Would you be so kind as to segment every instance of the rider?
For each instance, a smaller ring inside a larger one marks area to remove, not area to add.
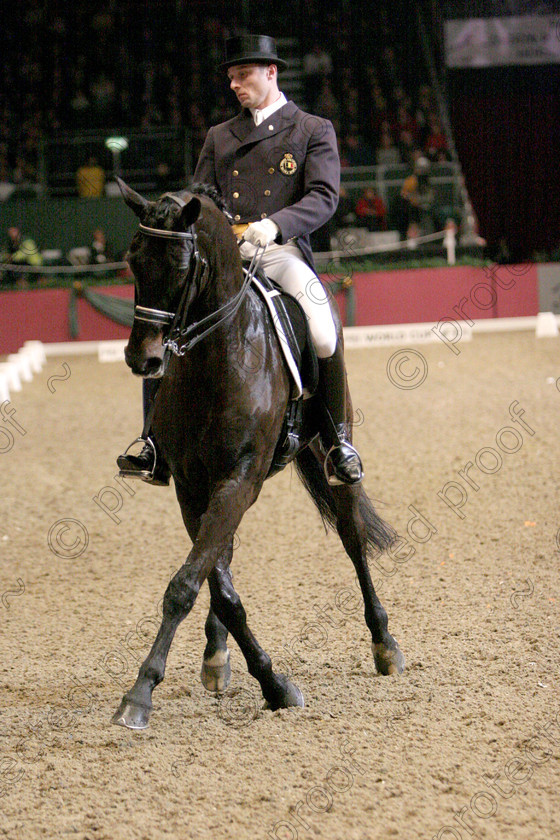
[[[266,273],[286,291],[298,299],[308,318],[311,335],[319,361],[319,393],[326,417],[320,437],[326,450],[331,483],[358,483],[364,474],[357,450],[347,440],[346,409],[346,382],[342,347],[337,335],[327,295],[314,269],[309,234],[327,222],[337,209],[340,181],[340,166],[334,129],[329,121],[303,112],[278,89],[278,72],[288,65],[277,56],[275,41],[267,36],[245,35],[226,39],[226,60],[220,67],[227,70],[231,88],[243,109],[239,115],[209,129],[194,175],[194,180],[215,186],[231,206],[235,223],[233,230],[242,242],[240,251],[243,258],[250,258],[258,246],[267,246],[261,264]],[[119,456],[118,465],[145,475],[153,466],[153,449],[147,445],[139,456]]]

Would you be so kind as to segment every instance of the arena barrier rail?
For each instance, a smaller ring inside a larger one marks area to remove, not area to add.
[[[449,265],[455,265],[457,240],[456,229],[455,225],[449,225],[446,229],[422,236],[410,238],[380,245],[373,245],[365,247],[356,247],[352,241],[348,241],[346,250],[334,250],[314,253],[315,262],[321,263],[330,260],[352,259],[357,256],[367,256],[383,253],[390,253],[400,251],[415,251],[419,246],[433,242],[442,241],[442,249],[445,253]],[[84,274],[90,274],[121,271],[129,269],[128,263],[124,261],[107,263],[76,265],[33,265],[6,263],[0,263],[0,272],[11,272],[21,274],[34,274],[48,276]],[[485,241],[481,237],[473,244],[484,245]],[[344,228],[339,232],[344,234]]]
[[[356,301],[352,280],[352,270],[342,277],[335,276],[330,269],[342,267],[344,262],[350,262],[355,258],[399,251],[422,254],[417,248],[425,244],[441,241],[449,266],[456,265],[456,226],[451,222],[445,230],[419,237],[358,247],[358,236],[352,233],[352,229],[342,229],[337,232],[347,248],[314,253],[317,264],[325,264],[331,292],[336,295],[341,293],[345,299],[346,323],[352,327],[356,320]],[[78,338],[80,333],[77,300],[82,297],[96,310],[120,325],[131,326],[133,319],[133,301],[112,295],[100,294],[80,281],[72,285],[69,303],[69,330],[71,338]],[[123,261],[107,263],[79,265],[29,265],[5,263],[0,265],[0,278],[3,271],[24,276],[31,275],[46,277],[85,277],[97,274],[109,275],[120,272],[129,272],[128,262]],[[366,231],[356,231],[367,235]],[[387,233],[398,235],[396,231]],[[483,239],[476,244],[484,244]]]
[[[9,354],[4,362],[0,364],[0,406],[10,399],[11,393],[22,391],[22,383],[31,381],[35,373],[41,372],[48,358],[60,356],[81,355],[97,355],[98,361],[103,363],[124,362],[124,350],[127,343],[127,339],[117,340],[46,343],[35,340],[26,341],[16,354]],[[442,340],[438,332],[439,324],[432,323],[406,324],[344,328],[345,349],[376,348],[434,343]],[[536,338],[557,338],[560,334],[560,316],[550,312],[541,312],[535,316],[487,319],[477,321],[472,328],[462,322],[461,341],[471,341],[474,333],[484,333],[512,331],[535,331]]]

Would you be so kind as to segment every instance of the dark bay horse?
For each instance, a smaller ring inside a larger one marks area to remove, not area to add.
[[[200,188],[162,196],[157,202],[148,201],[120,181],[124,200],[141,221],[129,249],[129,262],[135,278],[135,319],[125,354],[127,364],[137,376],[161,378],[152,421],[152,433],[171,470],[185,526],[193,544],[186,561],[171,580],[164,595],[162,621],[158,634],[131,690],[125,695],[112,722],[134,729],[148,726],[153,690],[163,679],[167,657],[176,629],[191,610],[203,581],[208,580],[212,604],[205,628],[207,639],[201,677],[209,691],[224,690],[230,679],[227,633],[233,636],[246,660],[249,673],[257,679],[270,709],[304,705],[302,693],[287,677],[273,671],[271,660],[248,627],[245,610],[233,585],[230,570],[234,535],[246,510],[255,502],[268,473],[290,397],[290,385],[272,323],[255,291],[246,286],[236,238],[212,188]],[[318,442],[317,406],[313,397],[305,401],[305,446],[297,455],[296,468],[326,523],[337,531],[357,573],[365,605],[365,619],[371,634],[375,666],[381,674],[401,673],[405,660],[395,639],[389,634],[387,615],[374,590],[367,562],[368,553],[388,548],[396,534],[377,514],[361,485],[330,486],[323,471],[324,453]],[[213,331],[182,355],[173,355],[166,366],[165,343],[174,314],[183,312],[183,325],[214,325]],[[353,415],[349,394],[347,420]],[[339,315],[334,311],[339,335],[341,330]]]

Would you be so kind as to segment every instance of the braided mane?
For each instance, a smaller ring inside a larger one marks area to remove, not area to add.
[[[194,183],[189,186],[189,191],[196,195],[203,195],[211,199],[224,214],[230,223],[234,222],[226,202],[222,195],[215,187],[208,184],[200,183]]]

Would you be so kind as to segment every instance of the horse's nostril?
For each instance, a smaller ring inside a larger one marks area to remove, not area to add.
[[[160,369],[161,363],[161,359],[157,357],[151,357],[146,360],[144,367],[144,374],[150,374],[155,372]]]

